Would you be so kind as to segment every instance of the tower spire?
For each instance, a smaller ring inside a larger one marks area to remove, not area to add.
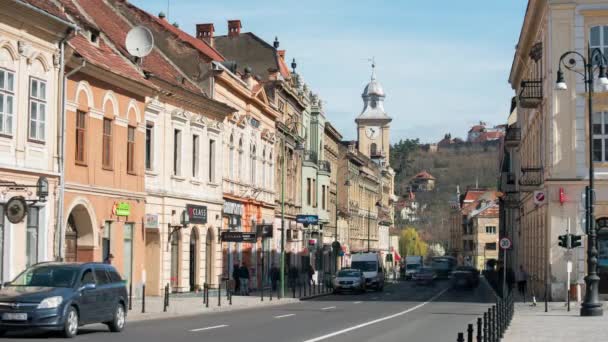
[[[375,61],[375,57],[370,58],[372,70],[371,77],[371,81],[375,81],[376,79],[375,69],[376,65]]]

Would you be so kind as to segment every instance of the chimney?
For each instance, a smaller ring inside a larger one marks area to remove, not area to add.
[[[228,33],[230,37],[235,37],[239,35],[242,26],[241,25],[241,21],[239,20],[229,20],[228,23]]]
[[[196,36],[197,38],[206,42],[211,45],[213,45],[214,24],[212,23],[207,23],[203,24],[197,24],[196,27]]]
[[[285,58],[286,50],[278,50],[277,52],[279,56],[282,61],[285,61]]]

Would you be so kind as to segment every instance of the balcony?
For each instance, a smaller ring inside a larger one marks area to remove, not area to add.
[[[303,161],[306,162],[317,164],[318,160],[318,157],[316,151],[310,150],[305,150],[303,153]]]
[[[386,158],[386,153],[385,151],[375,150],[371,152],[371,158],[374,159],[382,159]]]
[[[321,160],[320,162],[319,160],[319,171],[322,172],[331,173],[331,165],[329,161],[325,160]]]
[[[543,98],[543,84],[542,79],[537,79],[533,80],[521,81],[521,90],[519,94],[519,103],[522,108],[529,108],[533,109],[538,107],[541,103]]]
[[[506,131],[504,142],[506,147],[517,147],[519,144],[521,140],[521,132],[520,128],[516,127],[508,127]]]
[[[521,176],[519,180],[520,190],[524,192],[531,192],[540,188],[543,183],[543,169],[539,167],[533,168],[521,168]]]
[[[504,197],[502,199],[502,204],[503,204],[505,208],[518,208],[520,203],[518,194],[516,193],[506,193]]]

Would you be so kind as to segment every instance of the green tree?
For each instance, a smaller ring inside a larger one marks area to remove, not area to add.
[[[427,254],[428,246],[426,242],[421,239],[416,229],[411,227],[409,227],[402,230],[400,235],[399,244],[399,248],[400,254],[404,256],[413,255],[418,255],[423,256]]]

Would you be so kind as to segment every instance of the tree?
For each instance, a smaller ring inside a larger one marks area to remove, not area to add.
[[[427,256],[430,258],[439,256],[443,256],[445,255],[445,251],[444,247],[440,244],[438,243],[436,243],[429,246]]]
[[[404,256],[413,255],[418,255],[423,256],[427,254],[428,247],[426,243],[420,237],[418,233],[415,228],[409,227],[410,228],[403,229],[400,234],[399,244],[399,248],[400,254]]]

